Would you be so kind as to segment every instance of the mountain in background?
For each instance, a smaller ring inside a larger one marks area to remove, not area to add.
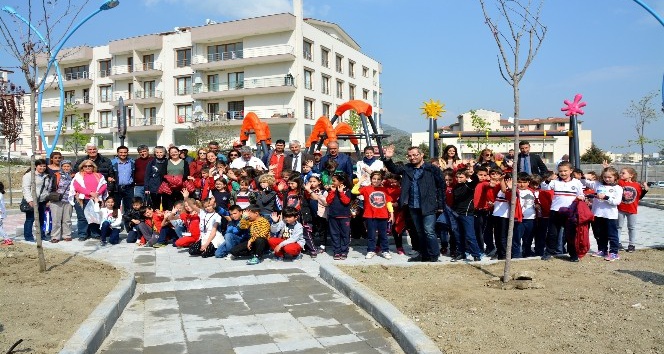
[[[402,137],[404,137],[410,139],[412,134],[400,129],[385,123],[382,124],[383,133],[386,134],[390,135],[390,136],[389,140],[394,141]]]

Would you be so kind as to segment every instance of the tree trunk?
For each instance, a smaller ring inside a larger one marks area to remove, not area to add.
[[[9,204],[13,206],[13,200],[12,181],[11,160],[11,153],[10,155],[11,144],[8,144],[8,178],[9,198]]]
[[[33,197],[34,205],[34,210],[35,220],[34,224],[36,231],[34,234],[37,248],[39,269],[41,273],[46,271],[46,264],[42,241],[41,218],[38,209],[38,198],[36,188],[35,164],[37,147],[36,132],[37,127],[36,124],[36,99],[39,88],[37,87],[32,87],[32,96],[30,100],[31,104],[30,111],[31,143],[32,154],[31,159],[31,193]]]
[[[510,208],[510,214],[506,246],[506,254],[504,270],[502,281],[507,283],[510,279],[511,259],[512,254],[511,247],[513,241],[516,205],[517,191],[516,185],[517,181],[518,168],[519,135],[520,131],[519,128],[520,124],[519,119],[519,81],[514,78],[513,85],[514,111],[514,143],[513,148],[515,152],[515,156],[512,173],[511,195]]]

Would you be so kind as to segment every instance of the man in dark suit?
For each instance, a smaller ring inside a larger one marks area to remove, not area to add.
[[[302,172],[302,163],[308,160],[314,160],[314,157],[312,155],[308,154],[301,150],[301,144],[298,140],[294,140],[289,143],[289,148],[292,153],[286,156],[283,162],[283,170]]]
[[[529,174],[535,174],[541,176],[546,172],[549,171],[539,155],[534,154],[530,154],[530,146],[529,142],[524,140],[519,143],[519,148],[520,152],[517,158],[517,172],[525,172]]]

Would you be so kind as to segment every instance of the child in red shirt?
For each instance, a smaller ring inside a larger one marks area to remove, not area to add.
[[[378,234],[378,239],[382,251],[381,256],[386,259],[392,259],[391,255],[389,251],[389,245],[387,239],[387,229],[388,219],[391,223],[394,219],[391,198],[387,192],[387,188],[382,186],[383,180],[383,171],[375,171],[370,174],[371,185],[359,187],[368,178],[364,174],[352,190],[353,194],[364,196],[364,211],[363,216],[366,223],[368,238],[366,259],[372,259],[376,254],[376,231]]]
[[[397,202],[400,197],[401,192],[400,181],[401,176],[387,173],[383,182],[383,185],[386,189],[387,193],[392,200],[394,220],[391,227],[388,227],[394,238],[398,255],[404,255],[402,234],[406,228],[406,222],[404,213]]]
[[[622,201],[618,206],[619,215],[618,232],[620,234],[626,219],[629,239],[629,244],[626,252],[635,252],[636,226],[636,217],[638,209],[638,203],[646,194],[648,190],[647,183],[643,182],[642,184],[636,181],[637,175],[636,171],[632,168],[621,168],[620,175],[620,179],[617,184],[623,188],[623,196]]]
[[[190,204],[193,204],[200,209],[202,206],[200,201],[190,198],[185,200],[183,207],[184,211],[180,214],[180,218],[183,222],[185,229],[180,238],[176,240],[175,245],[176,247],[181,248],[188,247],[199,240],[200,236],[200,218],[199,213],[195,212]]]

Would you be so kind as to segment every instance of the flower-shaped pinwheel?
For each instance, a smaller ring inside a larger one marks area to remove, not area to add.
[[[565,115],[567,116],[578,115],[584,115],[584,111],[580,108],[586,107],[586,103],[584,102],[580,102],[582,98],[582,94],[576,94],[572,103],[568,100],[564,100],[564,105],[565,103],[566,107],[561,108],[561,111],[566,111]]]
[[[442,115],[442,113],[447,111],[443,108],[445,104],[441,104],[441,102],[430,99],[429,103],[425,101],[423,106],[420,108],[423,110],[423,114],[429,119],[436,119]]]

